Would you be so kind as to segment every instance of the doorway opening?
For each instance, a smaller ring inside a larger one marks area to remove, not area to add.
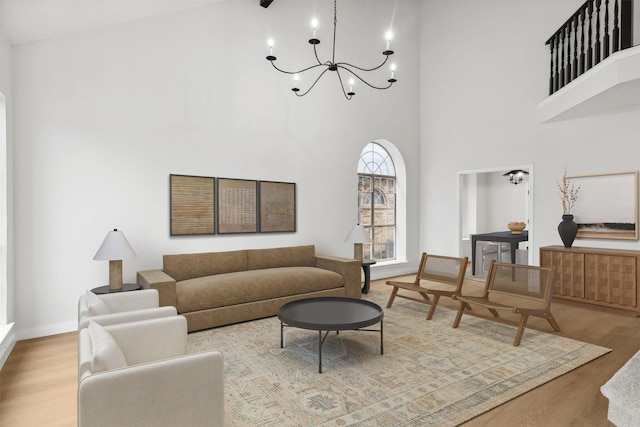
[[[532,265],[533,257],[533,252],[529,249],[534,247],[533,242],[534,238],[533,199],[532,185],[534,177],[532,164],[528,164],[462,171],[458,172],[458,206],[457,213],[458,223],[456,240],[459,256],[468,256],[472,261],[471,234],[477,234],[504,231],[509,231],[508,222],[524,222],[528,231],[528,241],[519,243],[518,259]],[[503,176],[509,171],[518,169],[528,172],[522,181],[514,185],[509,180],[509,176]],[[476,268],[481,259],[476,252]]]

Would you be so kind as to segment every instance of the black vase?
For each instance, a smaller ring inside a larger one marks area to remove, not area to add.
[[[578,226],[573,220],[574,216],[571,214],[563,214],[562,217],[562,222],[558,226],[558,231],[562,241],[563,241],[565,248],[570,248],[574,241],[578,231]]]

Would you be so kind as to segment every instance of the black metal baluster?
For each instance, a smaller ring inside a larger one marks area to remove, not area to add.
[[[553,40],[552,38],[550,43],[549,41],[548,43],[550,47],[550,67],[549,88],[549,95],[553,94],[554,92],[554,60],[553,62],[554,54],[554,45]]]
[[[585,9],[582,9],[580,16],[581,18],[581,47],[580,62],[580,66],[579,75],[582,75],[585,71],[585,52],[584,48],[585,44],[585,30],[584,26],[586,13],[585,14]]]
[[[633,0],[621,0],[621,13],[620,17],[621,33],[620,48],[621,50],[626,49],[632,47],[633,43]]]
[[[604,16],[605,23],[604,27],[603,48],[604,46],[603,55],[603,59],[605,59],[609,56],[610,48],[609,24],[609,0],[605,0],[605,18]]]
[[[596,29],[595,44],[595,64],[599,63],[601,59],[601,51],[600,28],[600,14],[601,0],[596,0],[596,21],[595,25]]]
[[[593,7],[593,3],[591,0],[588,5],[588,20],[589,18],[588,27],[588,35],[587,58],[587,65],[586,69],[588,70],[592,67],[593,63],[593,54],[592,31],[592,25]]]
[[[565,38],[565,28],[563,27],[560,31],[559,37],[560,37],[561,52],[560,61],[560,87],[563,87],[565,84],[565,47],[564,49],[565,42],[564,44]]]
[[[553,84],[554,92],[560,89],[559,82],[560,84],[560,77],[559,70],[560,68],[558,62],[558,52],[560,49],[559,41],[558,38],[559,34],[557,32],[556,35],[553,39],[554,44],[555,42],[556,48],[556,74],[553,80]]]
[[[614,9],[614,15],[613,38],[613,46],[612,50],[615,54],[620,48],[620,41],[619,16],[619,9],[618,0],[615,0]]]
[[[571,42],[572,24],[573,20],[569,20],[566,25],[566,41],[567,49],[566,66],[565,70],[566,74],[565,80],[566,84],[570,83],[572,79],[571,73],[572,69],[571,60]]]
[[[578,23],[579,15],[577,12],[574,16],[574,49],[573,70],[572,75],[573,79],[577,78],[578,74],[578,61],[579,63],[578,56]]]

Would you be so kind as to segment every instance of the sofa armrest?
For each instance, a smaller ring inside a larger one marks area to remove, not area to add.
[[[177,311],[175,307],[171,306],[166,306],[137,310],[86,317],[79,319],[78,330],[88,327],[89,321],[94,321],[100,325],[104,326],[150,319],[156,318],[173,316],[177,315]]]
[[[144,289],[156,289],[159,293],[159,306],[177,306],[176,295],[176,281],[162,270],[147,270],[137,272],[137,283]]]
[[[126,425],[147,426],[222,426],[224,422],[224,378],[223,355],[217,351],[207,351],[93,374],[81,379],[78,386],[78,426],[122,426]]]
[[[155,308],[159,307],[159,294],[157,290],[151,289],[145,289],[135,292],[126,292],[103,294],[97,296],[105,303],[111,313],[123,312],[142,309]]]
[[[316,267],[336,272],[344,277],[345,296],[355,298],[361,298],[361,275],[360,273],[361,263],[357,260],[345,258],[322,255],[316,255]]]

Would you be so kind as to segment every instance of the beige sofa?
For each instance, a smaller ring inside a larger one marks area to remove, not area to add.
[[[276,315],[280,306],[287,302],[304,298],[324,296],[343,296],[360,298],[360,262],[352,259],[316,255],[314,245],[303,246],[204,253],[171,255],[163,256],[163,270],[150,270],[137,272],[137,281],[144,289],[157,289],[160,295],[160,306],[172,305],[188,320],[188,332]]]

